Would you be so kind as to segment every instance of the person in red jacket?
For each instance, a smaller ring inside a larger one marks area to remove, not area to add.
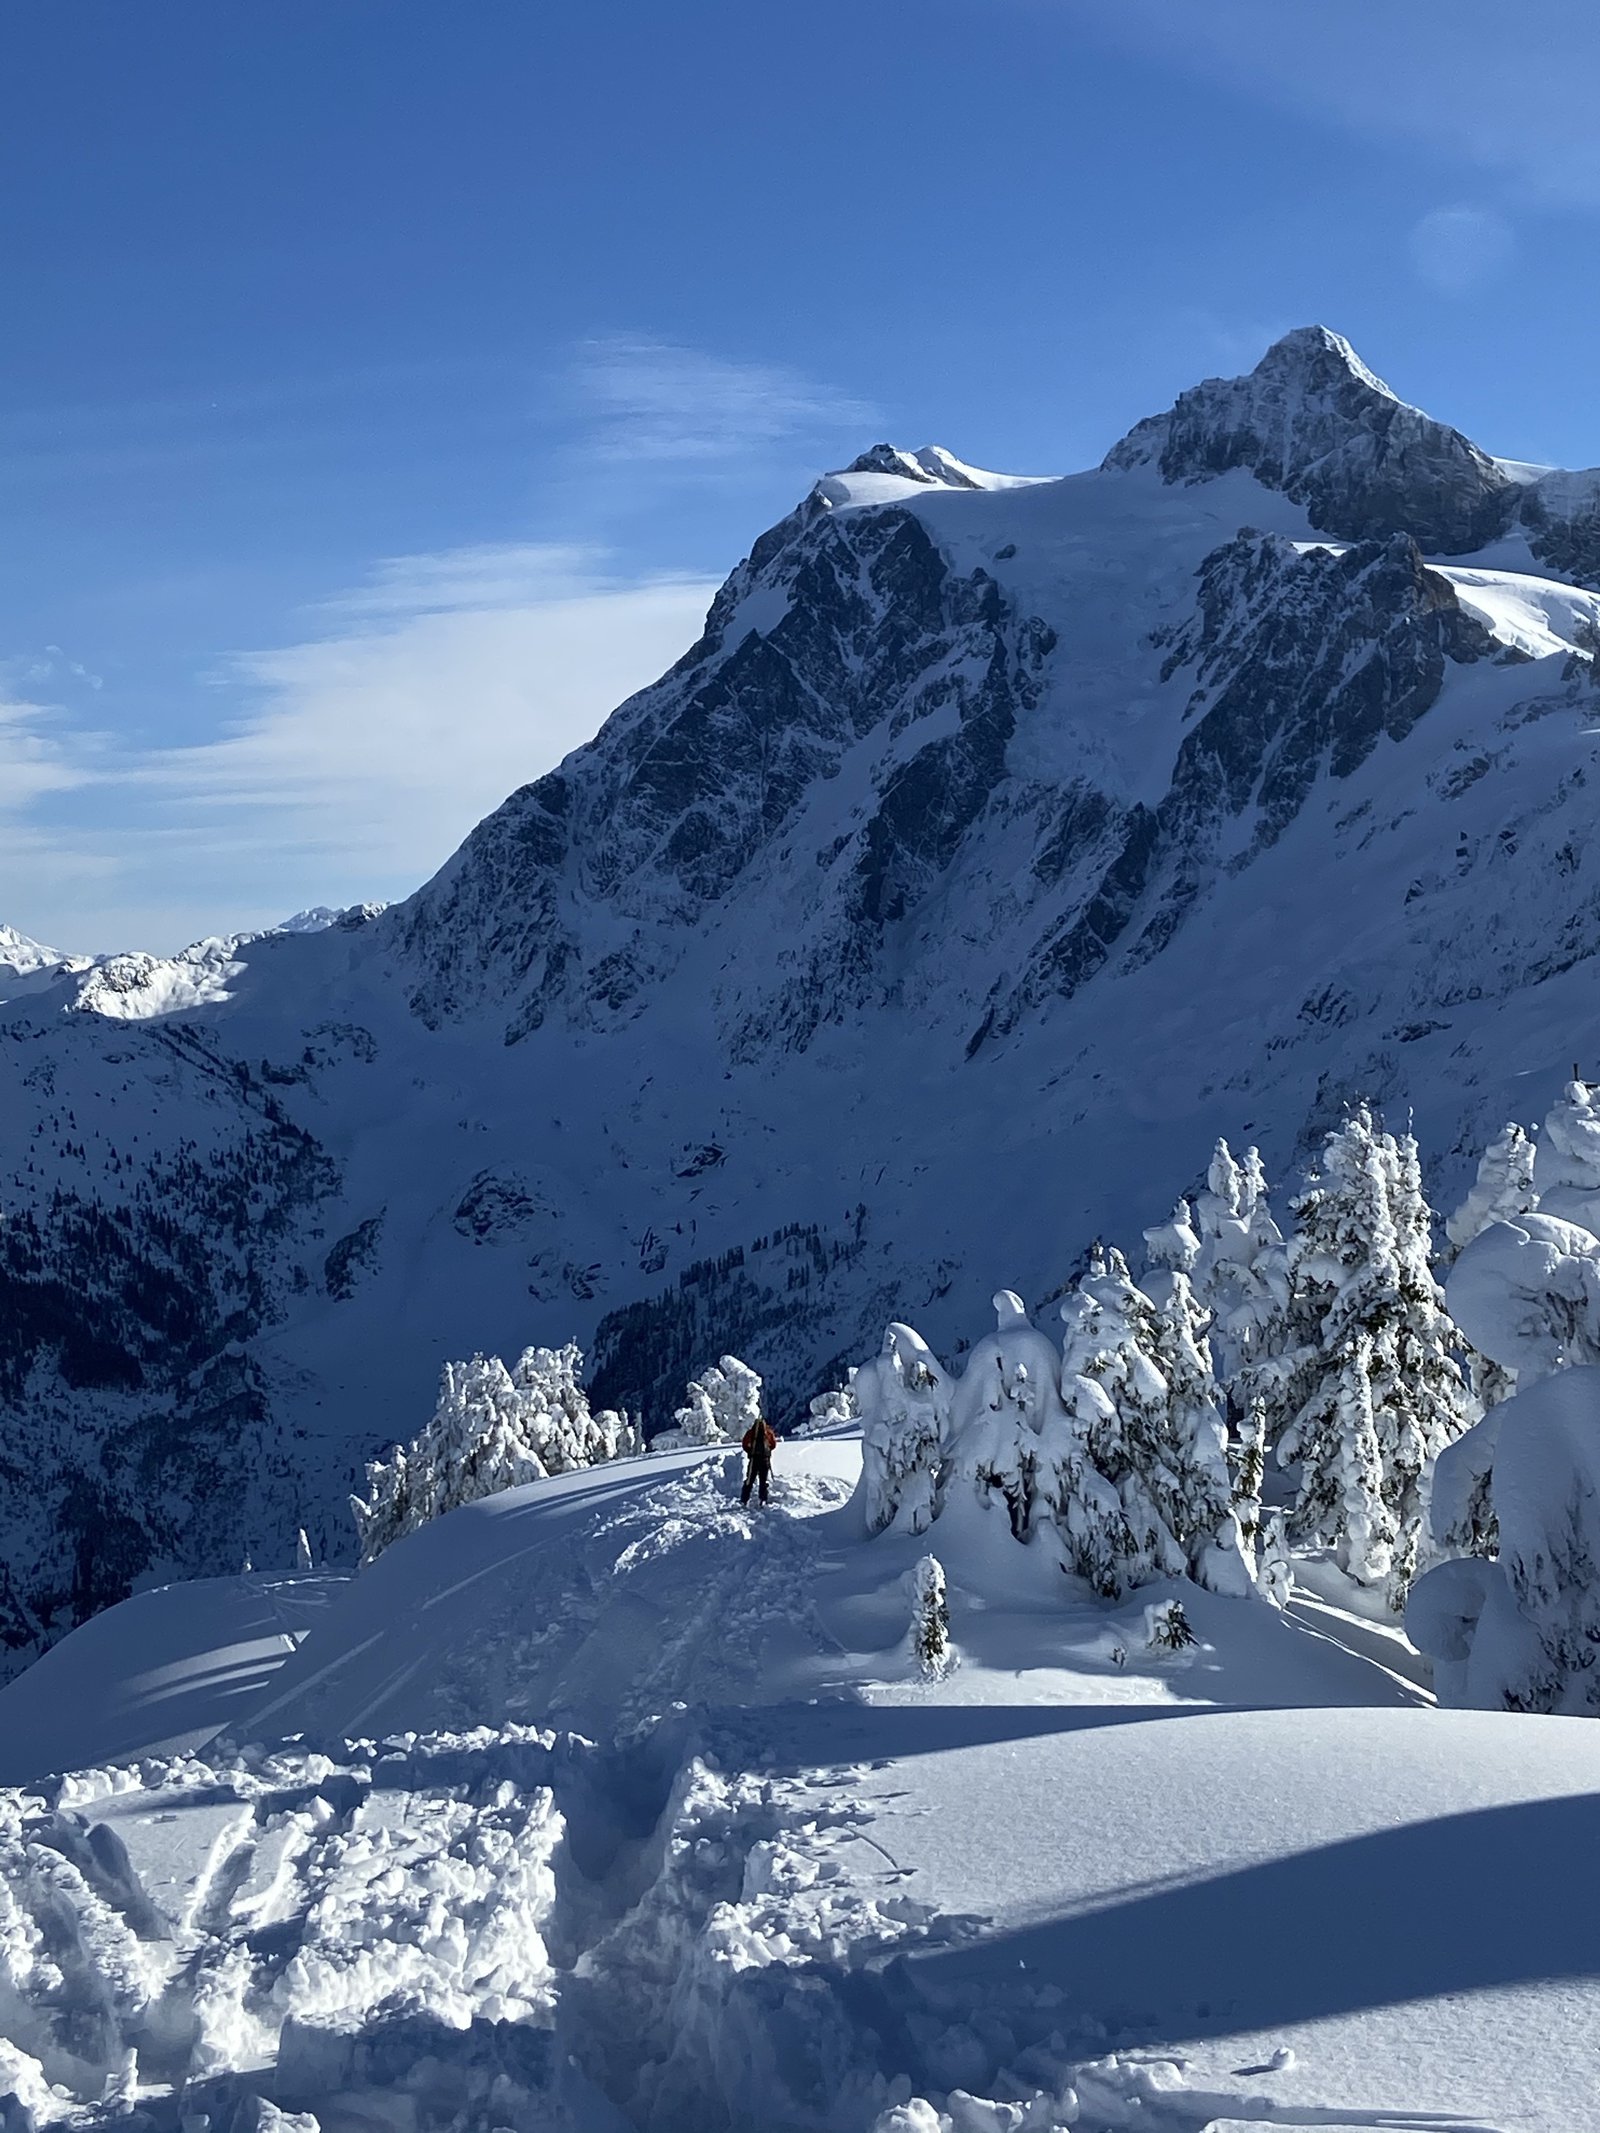
[[[762,1505],[768,1504],[771,1458],[777,1442],[776,1434],[764,1418],[758,1418],[745,1433],[741,1441],[747,1464],[740,1502],[747,1506],[752,1493],[759,1482],[759,1500]]]

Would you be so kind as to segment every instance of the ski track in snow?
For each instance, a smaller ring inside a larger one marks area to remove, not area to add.
[[[1094,2057],[1096,2025],[1019,1965],[1014,1980],[942,1997],[903,1958],[978,1940],[984,1920],[945,1913],[910,1892],[915,1876],[875,1831],[899,1773],[877,1761],[825,1760],[830,1741],[848,1751],[862,1705],[748,1707],[770,1634],[807,1637],[821,1656],[832,1643],[807,1594],[823,1548],[816,1522],[844,1493],[835,1476],[794,1474],[768,1511],[739,1509],[720,1461],[705,1461],[600,1518],[587,1544],[588,1582],[556,1584],[566,1613],[523,1632],[528,1652],[593,1626],[607,1594],[663,1554],[710,1547],[700,1604],[658,1632],[609,1744],[519,1723],[341,1743],[229,1744],[0,1793],[0,2038],[0,2128],[142,2126],[164,2133],[358,2133],[358,2129],[503,2128],[529,2133],[715,2133],[755,2127],[842,2133],[1009,2133],[1064,2126],[1190,2133],[1236,2125],[1470,2129],[1466,2119],[1274,2105],[1261,2090],[1294,2055],[1238,2071],[1257,2078],[1235,2095],[1202,2092],[1181,2060],[1151,2049]],[[516,1685],[516,1636],[504,1621],[465,1662],[453,1692],[464,1709]]]

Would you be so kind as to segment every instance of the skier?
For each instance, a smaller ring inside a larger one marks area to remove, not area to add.
[[[741,1498],[741,1505],[748,1505],[753,1490],[759,1481],[759,1501],[764,1507],[768,1502],[772,1454],[777,1442],[776,1434],[764,1417],[758,1416],[745,1432],[741,1442],[747,1463]]]

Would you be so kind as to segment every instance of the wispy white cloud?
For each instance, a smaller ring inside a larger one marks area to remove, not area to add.
[[[15,693],[15,677],[19,669],[31,684],[48,677],[53,662],[30,659],[8,663],[12,679],[8,687],[6,665],[0,665],[0,814],[14,818],[25,814],[47,796],[90,784],[108,745],[107,736],[74,728],[62,706]]]
[[[0,802],[13,817],[0,859],[0,912],[27,931],[77,946],[178,945],[183,938],[271,921],[297,906],[408,892],[506,795],[592,736],[612,708],[660,674],[696,636],[714,586],[705,580],[620,576],[603,553],[557,546],[480,546],[382,561],[363,584],[322,604],[300,641],[234,656],[213,678],[221,702],[234,706],[218,737],[198,745],[133,753],[60,723],[45,706],[0,703]],[[38,818],[36,804],[73,786],[90,788],[95,807]],[[141,940],[129,929],[134,911],[161,933]]]
[[[267,923],[298,906],[407,894],[508,794],[594,734],[612,708],[665,670],[696,636],[716,584],[711,579],[621,571],[604,540],[650,487],[657,496],[687,476],[787,481],[793,464],[821,466],[882,419],[864,402],[775,363],[743,363],[643,336],[593,340],[574,352],[570,380],[579,435],[561,504],[572,522],[601,529],[595,543],[484,542],[386,558],[306,610],[289,641],[230,655],[209,676],[216,731],[194,745],[141,746],[84,731],[84,695],[99,679],[54,647],[12,680],[17,706],[5,706],[5,670],[0,667],[0,781],[12,780],[0,807],[19,834],[0,841],[0,918],[73,947],[176,946],[186,937]],[[32,700],[48,693],[78,704],[77,720]]]
[[[1190,67],[1223,82],[1364,130],[1418,141],[1466,166],[1498,173],[1513,191],[1533,201],[1600,209],[1600,129],[1595,125],[1593,84],[1600,75],[1600,13],[1591,0],[1521,0],[1513,11],[1500,0],[1456,0],[1448,7],[1417,0],[1342,0],[1335,6],[1292,0],[1204,0],[1203,6],[1143,0],[1059,0],[1065,14],[1101,37],[1138,46],[1153,58]]]
[[[591,423],[590,450],[601,460],[644,462],[714,462],[740,459],[816,435],[872,427],[880,418],[871,404],[808,379],[782,365],[737,361],[649,338],[615,337],[587,342],[579,352],[577,386]]]
[[[397,558],[378,566],[367,585],[328,604],[321,612],[341,625],[287,646],[239,655],[218,679],[252,701],[248,712],[215,741],[155,756],[137,775],[210,824],[250,817],[245,835],[270,849],[360,865],[385,878],[438,862],[487,810],[589,737],[616,704],[660,673],[693,640],[714,586],[678,578],[617,579],[594,552],[557,547],[474,547],[435,555]]]

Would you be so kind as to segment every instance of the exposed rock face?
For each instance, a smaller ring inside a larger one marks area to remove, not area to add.
[[[528,1037],[554,1012],[596,1029],[638,1012],[641,992],[677,965],[697,923],[758,867],[865,740],[889,736],[862,826],[810,859],[830,914],[805,990],[777,1010],[788,1041],[803,1043],[820,1018],[853,1005],[871,968],[873,939],[908,910],[940,875],[1005,773],[1005,746],[1031,699],[1053,634],[1035,618],[1016,616],[987,572],[954,570],[916,515],[893,507],[837,515],[825,506],[785,522],[786,539],[740,569],[718,597],[694,657],[624,708],[597,742],[512,799],[474,833],[445,874],[398,914],[406,953],[421,967],[411,998],[430,1027],[488,1001],[515,1003],[503,1030],[508,1043]],[[751,608],[775,616],[763,630],[742,619]],[[764,1022],[743,1048],[771,1034]]]
[[[1473,554],[1520,528],[1536,560],[1555,574],[1600,587],[1600,472],[1574,476],[1556,469],[1538,479],[1519,479],[1457,430],[1404,403],[1364,365],[1346,340],[1321,326],[1293,331],[1273,346],[1249,376],[1205,382],[1180,395],[1171,411],[1142,421],[1106,456],[1105,468],[1123,470],[1154,464],[1168,483],[1199,482],[1239,467],[1306,508],[1312,527],[1337,539],[1361,541],[1403,532],[1435,556]]]
[[[1557,470],[1521,491],[1518,507],[1519,524],[1525,529],[1532,554],[1541,566],[1553,574],[1587,586],[1600,588],[1600,471],[1571,474]]]
[[[1468,664],[1500,649],[1482,622],[1464,611],[1450,582],[1426,568],[1416,544],[1404,534],[1337,552],[1246,532],[1208,558],[1201,574],[1197,616],[1176,635],[1164,673],[1193,673],[1189,730],[1178,750],[1168,791],[1155,808],[1137,804],[1122,817],[1113,855],[1088,899],[1064,912],[1013,993],[993,1005],[978,1037],[1009,1030],[1053,993],[1070,996],[1120,950],[1132,968],[1163,950],[1217,868],[1237,871],[1284,832],[1320,778],[1346,779],[1384,736],[1400,741],[1439,697],[1449,663]],[[1092,849],[1105,849],[1109,811],[1088,805],[1083,840]]]
[[[1143,421],[1106,456],[1105,467],[1121,470],[1155,462],[1168,482],[1204,480],[1233,468],[1244,468],[1305,507],[1315,529],[1344,540],[1370,540],[1405,531],[1431,553],[1472,553],[1506,532],[1514,516],[1518,487],[1493,460],[1459,432],[1404,404],[1362,363],[1346,340],[1320,326],[1285,335],[1246,378],[1208,381],[1181,395],[1169,413]]]

